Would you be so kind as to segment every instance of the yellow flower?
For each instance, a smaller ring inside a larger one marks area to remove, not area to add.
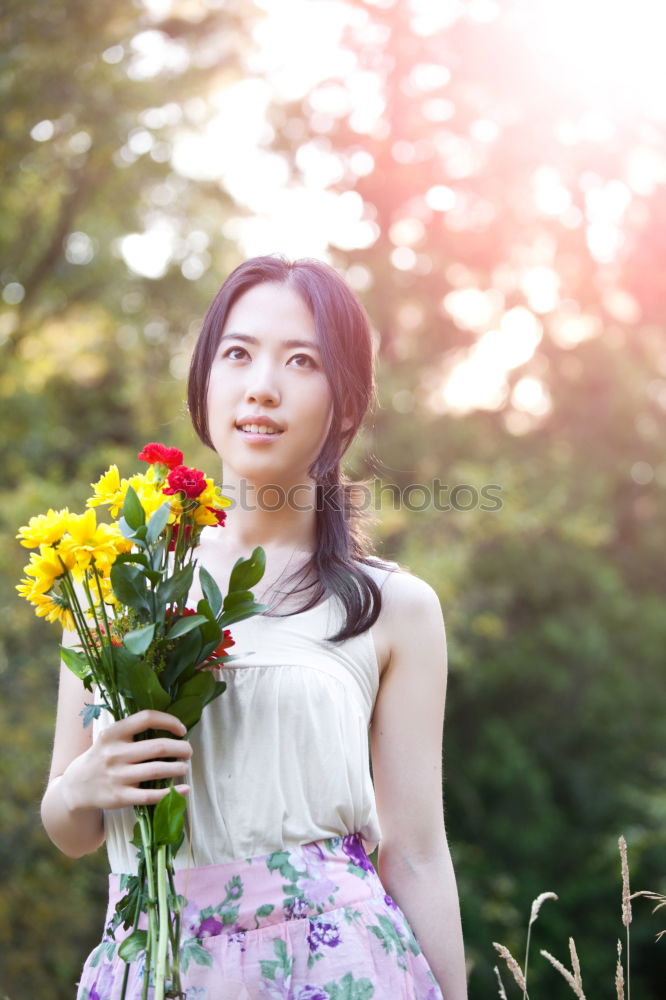
[[[213,479],[206,477],[206,488],[203,492],[197,499],[200,505],[211,507],[226,508],[231,505],[231,499],[225,496],[220,492],[220,488],[216,486]]]
[[[198,505],[194,510],[191,516],[194,523],[200,526],[207,525],[213,526],[219,524],[215,514],[208,508],[221,509],[229,507],[232,501],[221,493],[219,487],[216,486],[213,479],[206,477],[206,488],[199,496],[196,501]]]
[[[74,620],[65,598],[60,594],[44,594],[34,581],[24,579],[16,588],[20,595],[26,599],[35,608],[35,612],[38,617],[43,617],[50,622],[59,622],[65,628],[74,630]]]
[[[108,572],[120,551],[128,551],[128,544],[119,531],[117,525],[97,524],[95,510],[91,508],[83,514],[72,516],[69,527],[69,534],[62,540],[60,550],[74,561],[73,572],[74,579],[80,582],[93,561],[102,572]]]
[[[168,498],[162,493],[161,482],[156,480],[154,467],[152,465],[145,474],[139,473],[129,479],[128,484],[135,490],[146,515],[146,520],[149,521],[150,517],[161,507]]]
[[[214,513],[210,510],[208,506],[199,505],[194,511],[192,515],[192,519],[195,524],[201,526],[216,526],[218,521]]]
[[[95,495],[87,500],[87,506],[91,508],[102,505],[109,505],[111,516],[115,518],[123,507],[127,485],[127,481],[120,478],[118,467],[114,464],[101,476],[97,483],[91,484]]]
[[[39,554],[32,552],[29,564],[23,569],[27,576],[33,577],[35,591],[44,594],[49,591],[57,580],[65,575],[66,571],[74,569],[75,561],[68,551],[63,551],[62,544],[57,548],[44,544],[40,546]]]
[[[50,545],[59,542],[68,527],[70,514],[67,508],[65,509],[58,511],[51,509],[45,514],[33,516],[29,521],[27,526],[22,526],[17,535],[23,546],[30,548],[36,548],[43,544]]]

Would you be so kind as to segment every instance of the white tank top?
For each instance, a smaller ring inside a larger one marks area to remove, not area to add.
[[[229,651],[239,657],[224,667],[220,674],[228,689],[205,709],[201,720],[190,735],[193,752],[186,781],[190,785],[187,836],[176,858],[176,868],[211,865],[265,854],[313,840],[359,832],[369,853],[375,848],[381,837],[370,770],[369,726],[379,685],[379,671],[372,629],[339,643],[328,642],[344,621],[344,607],[335,594],[312,609],[287,617],[254,616],[231,626],[235,645]],[[105,811],[106,844],[112,873],[136,872],[136,849],[129,844],[135,821],[132,808]],[[372,567],[362,566],[381,585],[388,572]],[[94,724],[94,737],[111,719],[105,711]]]

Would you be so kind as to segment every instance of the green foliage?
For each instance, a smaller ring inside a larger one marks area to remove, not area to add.
[[[549,164],[583,211],[582,175],[602,185],[626,176],[628,148],[658,152],[641,120],[626,121],[609,142],[562,147],[559,120],[576,118],[580,108],[559,109],[529,50],[503,22],[461,21],[423,36],[412,31],[408,4],[358,4],[361,14],[349,40],[363,70],[377,76],[385,110],[373,134],[359,133],[341,113],[324,132],[317,99],[273,105],[273,151],[285,157],[298,180],[307,141],[350,162],[359,150],[371,155],[374,169],[360,178],[343,171],[333,188],[360,193],[379,234],[372,247],[331,254],[342,270],[356,264],[368,276],[363,297],[379,334],[380,409],[349,455],[348,468],[403,492],[413,483],[500,485],[500,509],[412,510],[383,493],[378,548],[436,586],[447,623],[450,671],[444,762],[447,827],[458,878],[471,976],[470,1000],[496,995],[491,941],[503,941],[520,960],[531,900],[547,889],[560,896],[535,926],[533,946],[562,956],[574,935],[590,995],[610,995],[620,918],[617,834],[628,837],[633,886],[663,889],[666,858],[663,739],[664,553],[666,548],[662,265],[663,191],[635,196],[624,256],[611,268],[590,259],[583,225],[568,229],[557,216],[539,216],[529,197],[536,170]],[[4,52],[0,70],[3,182],[0,189],[2,284],[19,283],[25,298],[0,312],[0,419],[2,423],[0,517],[0,779],[5,790],[0,851],[0,990],[14,1000],[71,998],[84,956],[99,941],[107,893],[104,853],[74,862],[61,856],[40,828],[39,803],[48,770],[57,685],[57,636],[14,595],[25,553],[13,539],[18,525],[48,506],[80,508],[90,483],[112,462],[132,465],[139,445],[160,436],[206,464],[185,418],[182,372],[200,319],[220,280],[238,261],[238,251],[222,234],[229,215],[240,211],[219,184],[194,184],[174,170],[168,155],[189,101],[241,72],[256,9],[247,1],[160,21],[130,0],[11,2],[0,13]],[[518,261],[536,261],[554,268],[565,308],[540,315],[544,334],[532,358],[509,372],[502,405],[459,418],[438,412],[436,389],[456,352],[475,342],[475,333],[452,321],[441,303],[448,292],[473,287],[499,293],[504,307],[528,304]],[[151,281],[128,271],[116,242],[158,215],[169,218],[181,247],[163,277]],[[663,953],[652,939],[662,925],[636,902],[632,932],[632,993],[641,1000],[659,1000],[663,992]],[[128,73],[134,35],[153,28],[188,52],[189,67],[139,78]],[[545,381],[553,411],[516,434],[512,387],[526,374]],[[418,266],[404,272],[393,265],[392,225],[416,217],[424,230],[415,247]],[[530,996],[558,1000],[572,995],[554,971],[532,957]],[[180,268],[192,232],[207,234],[210,262],[199,282],[189,282]],[[175,682],[181,664],[210,645],[195,631],[179,635],[180,651],[166,658],[163,683]],[[562,346],[558,326],[568,314],[591,318],[603,332],[579,344]],[[451,67],[451,80],[415,94],[412,68],[417,64]],[[148,567],[134,561],[119,575],[142,611]],[[454,216],[425,207],[424,193],[434,185],[448,185],[457,197]],[[223,610],[224,627],[245,617],[251,571]],[[634,296],[641,319],[620,322],[609,305],[617,291]],[[215,583],[202,574],[203,618],[222,609]],[[76,264],[68,238],[84,233],[93,257]],[[471,138],[479,119],[501,126],[491,144]],[[425,105],[450,100],[454,117],[434,124]],[[54,124],[50,141],[35,141],[29,133],[42,120]],[[329,984],[341,997],[364,992],[365,983]],[[455,176],[456,151],[476,165],[471,175]],[[649,483],[631,475],[637,461],[656,471]],[[143,129],[148,152],[132,153],[130,137]],[[225,64],[205,60],[217,40]],[[117,45],[118,62],[102,57]]]

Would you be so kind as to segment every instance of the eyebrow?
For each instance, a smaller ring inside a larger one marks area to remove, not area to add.
[[[233,339],[253,344],[259,344],[259,340],[255,337],[246,334],[232,332],[223,335],[220,339],[220,343],[224,341]],[[296,347],[303,347],[319,351],[319,346],[315,343],[311,341],[306,341],[298,339],[288,339],[282,341],[282,346],[289,348]]]

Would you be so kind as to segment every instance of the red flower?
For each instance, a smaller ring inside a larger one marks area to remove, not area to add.
[[[173,527],[169,549],[170,553],[175,550],[176,545],[182,525],[176,522]],[[184,532],[185,544],[188,545],[192,529],[190,525],[184,525]]]
[[[215,658],[224,656],[228,648],[235,645],[235,642],[232,637],[230,629],[224,629],[222,639],[221,641],[211,655],[211,658],[215,657]]]
[[[171,469],[181,465],[183,458],[183,454],[178,448],[170,448],[159,443],[154,442],[145,445],[143,449],[138,455],[139,460],[152,464],[159,463]]]
[[[209,507],[206,509],[215,516],[217,521],[218,526],[222,526],[225,524],[226,516],[226,512],[220,509]]]
[[[194,468],[189,468],[183,465],[179,465],[174,468],[172,468],[168,476],[168,486],[164,487],[162,492],[167,495],[172,495],[178,493],[182,493],[187,497],[193,499],[201,495],[206,488],[206,480],[203,472]]]

